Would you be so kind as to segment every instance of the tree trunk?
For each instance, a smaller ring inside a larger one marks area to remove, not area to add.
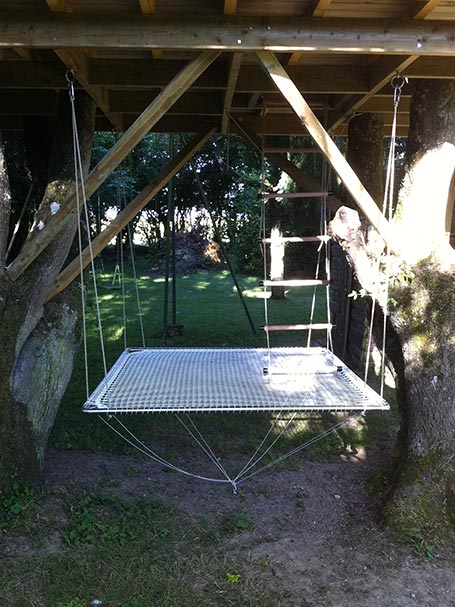
[[[389,347],[393,352],[395,369],[399,378],[400,432],[392,468],[391,482],[384,514],[388,522],[401,530],[434,528],[453,522],[455,511],[455,327],[455,254],[448,242],[447,225],[453,209],[453,194],[452,187],[455,169],[455,82],[438,81],[414,81],[413,86],[406,171],[394,219],[394,228],[400,237],[401,251],[392,258],[388,315],[393,330]],[[342,242],[362,285],[371,290],[372,265],[368,274],[368,264],[371,259],[367,247],[357,235],[358,223],[352,211],[341,209],[332,225],[333,234]],[[381,304],[385,305],[386,295],[384,291],[380,296]]]
[[[45,447],[60,402],[70,377],[79,340],[80,296],[76,296],[73,287],[51,302],[45,303],[48,292],[64,264],[75,235],[77,220],[76,216],[22,276],[14,284],[4,275],[0,280],[0,340],[2,347],[0,358],[0,448],[2,465],[0,469],[0,485],[7,486],[12,474],[17,473],[21,479],[36,483],[40,481]],[[34,222],[35,230],[42,229],[51,214],[55,213],[74,185],[71,119],[68,97],[65,93],[60,100],[58,124],[48,168],[49,179]],[[94,125],[94,103],[83,93],[76,103],[82,156],[85,170],[88,169]]]
[[[332,249],[333,264],[337,271],[333,275],[333,291],[335,295],[335,302],[333,320],[335,327],[333,333],[333,344],[335,353],[339,356],[352,368],[358,372],[364,367],[365,339],[367,327],[368,305],[364,298],[359,297],[355,299],[348,296],[353,292],[359,292],[361,287],[349,264],[337,247]],[[348,136],[347,159],[379,207],[382,207],[383,195],[383,157],[384,153],[383,136],[384,123],[381,115],[364,113],[354,117],[349,121]],[[361,220],[368,240],[368,231],[365,219]],[[349,196],[348,200],[352,202]]]

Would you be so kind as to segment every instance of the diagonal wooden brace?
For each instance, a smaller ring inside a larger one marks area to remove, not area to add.
[[[397,251],[397,245],[393,243],[389,223],[383,216],[377,205],[345,158],[319,121],[292,80],[273,53],[259,50],[256,54],[263,68],[275,84],[310,134],[349,192],[356,203],[383,239],[393,250]]]
[[[203,51],[193,61],[183,68],[180,72],[152,102],[115,144],[91,172],[85,182],[85,192],[87,197],[92,195],[138,143],[216,58],[219,53],[215,51]],[[28,241],[19,255],[10,265],[7,270],[8,277],[13,280],[17,279],[25,270],[41,253],[60,231],[73,217],[76,204],[76,192],[69,197],[58,213],[51,217],[44,229],[35,232],[34,236]]]

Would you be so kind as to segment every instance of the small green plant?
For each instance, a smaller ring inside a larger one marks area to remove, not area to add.
[[[265,485],[261,487],[260,492],[264,497],[270,497],[270,488],[266,485]]]
[[[232,584],[238,584],[240,580],[240,574],[234,574],[227,572],[226,575],[226,579],[227,583]]]
[[[416,555],[423,556],[431,560],[435,558],[434,550],[433,546],[429,545],[424,538],[421,533],[417,532],[413,532],[408,535],[408,541]]]
[[[10,489],[8,493],[0,493],[0,528],[4,528],[9,527],[22,520],[27,516],[37,503],[39,495],[28,485],[20,483],[17,479],[17,475],[12,475]]]
[[[304,491],[301,489],[299,489],[296,494],[297,501],[296,503],[297,507],[302,508],[300,509],[305,509],[306,505],[305,500],[305,496],[306,498]]]
[[[250,527],[250,523],[245,507],[238,507],[228,516],[224,519],[223,526],[224,531],[228,533],[240,533],[245,531]]]
[[[129,541],[136,538],[142,531],[141,523],[147,524],[155,538],[164,539],[168,537],[170,533],[169,529],[161,523],[160,519],[162,514],[158,503],[139,501],[131,503],[122,502],[118,497],[91,493],[78,504],[70,507],[71,514],[69,531],[65,534],[64,539],[70,546],[78,548],[86,544],[113,544],[123,546]]]

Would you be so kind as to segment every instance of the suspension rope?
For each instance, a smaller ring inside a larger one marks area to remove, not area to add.
[[[131,440],[121,432],[103,416],[99,415],[98,417],[115,433],[134,448],[146,456],[160,464],[174,471],[199,480],[203,480],[218,483],[228,483],[235,488],[235,482],[224,478],[223,479],[204,476],[192,473],[167,461],[152,450],[139,439],[114,415],[114,419],[131,438]],[[134,441],[137,441],[137,445]]]
[[[350,414],[342,420],[321,433],[298,446],[264,466],[235,481],[239,484],[272,467],[305,449],[317,442],[325,438],[340,428],[346,425],[355,414]]]
[[[82,306],[83,333],[87,398],[90,394],[89,387],[88,354],[87,342],[86,319],[85,296],[85,289],[82,264],[82,244],[81,223],[80,219],[81,215],[81,204],[80,197],[82,194],[82,204],[87,232],[94,291],[100,341],[100,346],[104,373],[105,378],[107,374],[107,365],[104,344],[100,305],[97,284],[92,244],[90,236],[90,226],[86,195],[82,162],[75,105],[75,96],[74,85],[75,79],[73,70],[68,70],[66,73],[71,110],[72,124],[73,148],[75,180],[76,202],[78,217],[78,222],[80,261],[81,292],[83,301]]]
[[[403,87],[407,80],[398,73],[392,77],[390,84],[394,90],[393,97],[393,118],[391,132],[391,138],[388,157],[386,179],[383,201],[382,214],[391,222],[393,211],[395,171],[396,135],[397,123],[397,116],[401,93]],[[386,243],[385,252],[385,293],[383,307],[382,345],[381,358],[381,367],[380,396],[383,397],[385,380],[385,370],[387,322],[388,301],[389,297],[390,267],[391,259],[389,243]],[[378,280],[375,285],[375,293],[372,294],[372,304],[365,370],[364,382],[367,383],[371,354],[373,328],[376,305],[379,294],[380,285]],[[381,260],[380,254],[378,256],[376,266],[376,275],[379,276],[379,271]]]

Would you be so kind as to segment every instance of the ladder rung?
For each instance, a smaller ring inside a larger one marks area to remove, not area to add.
[[[315,147],[309,148],[293,148],[271,147],[265,147],[264,150],[265,153],[294,153],[313,154],[317,154],[322,153],[320,149]]]
[[[319,191],[317,192],[286,192],[278,193],[261,192],[260,196],[265,199],[276,198],[306,198],[325,197],[330,194],[326,191]]]
[[[290,237],[265,238],[260,241],[264,244],[277,243],[300,243],[315,242],[328,242],[332,237],[325,235],[319,235],[317,236]]]
[[[288,331],[297,330],[295,331],[304,330],[331,330],[333,326],[331,323],[315,323],[311,324],[305,324],[283,325],[264,325],[263,330],[267,332],[276,331]]]
[[[324,286],[330,285],[328,280],[310,279],[294,279],[292,280],[267,280],[259,282],[260,286],[271,287],[279,286],[286,287],[296,287],[319,286],[319,285]]]

